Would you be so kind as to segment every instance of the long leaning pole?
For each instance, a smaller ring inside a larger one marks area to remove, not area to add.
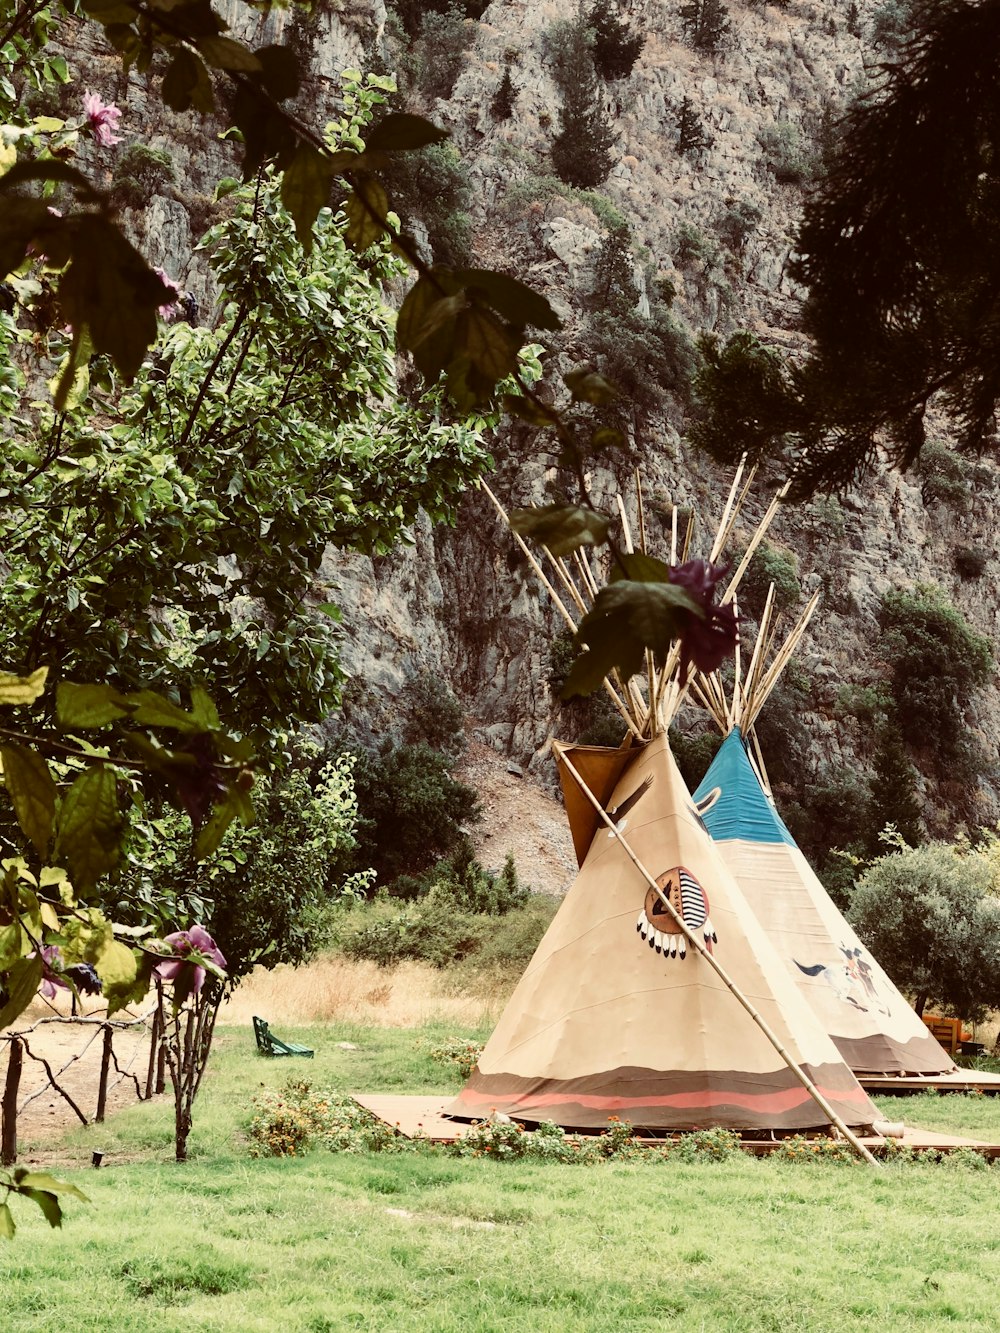
[[[604,824],[617,839],[628,857],[658,897],[692,947],[708,964],[749,1015],[791,1071],[830,1121],[851,1145],[858,1155],[874,1168],[879,1168],[879,1162],[842,1119],[802,1068],[788,1052],[775,1032],[738,987],[718,960],[709,952],[688,927],[613,821],[565,753],[561,751],[560,759]]]

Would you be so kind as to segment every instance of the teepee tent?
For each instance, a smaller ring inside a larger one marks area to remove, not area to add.
[[[693,798],[706,803],[705,824],[796,987],[833,1040],[846,1063],[859,1075],[951,1075],[957,1067],[875,960],[833,902],[783,823],[772,799],[753,724],[798,643],[819,599],[814,597],[781,647],[772,653],[773,587],[765,604],[756,645],[745,679],[738,670],[730,695],[717,675],[696,678],[692,694],[704,704],[726,738]]]
[[[571,1128],[604,1128],[612,1115],[648,1130],[687,1130],[721,1126],[747,1132],[787,1132],[836,1126],[868,1157],[848,1126],[872,1126],[878,1114],[814,1016],[802,1006],[790,979],[705,828],[671,756],[665,731],[685,691],[674,654],[663,669],[650,662],[643,685],[613,679],[607,684],[631,732],[620,750],[558,746],[557,755],[581,870],[509,1002],[466,1086],[447,1110],[453,1116],[477,1120],[497,1111],[531,1123],[549,1119]],[[564,562],[552,561],[562,597],[526,547],[525,551],[572,625],[568,603],[584,614],[587,568],[581,561],[573,575]],[[719,532],[731,528],[735,484]],[[677,558],[675,517],[671,556]]]

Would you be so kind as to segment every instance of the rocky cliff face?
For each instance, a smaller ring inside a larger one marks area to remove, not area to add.
[[[657,293],[674,292],[670,315],[690,336],[746,328],[790,351],[799,347],[799,293],[785,271],[804,184],[835,115],[865,84],[879,52],[871,43],[877,5],[791,1],[783,7],[731,3],[730,33],[718,55],[700,55],[685,42],[678,3],[632,0],[620,10],[647,38],[631,76],[605,86],[605,106],[615,131],[614,167],[592,195],[553,187],[549,154],[561,103],[548,31],[576,14],[575,0],[494,0],[478,23],[469,22],[460,72],[450,97],[422,104],[418,88],[409,101],[450,129],[471,181],[474,246],[481,260],[511,268],[547,293],[566,323],[554,354],[565,368],[586,355],[588,296],[610,216],[620,214],[631,228],[636,311],[647,317]],[[484,496],[470,495],[455,530],[417,526],[412,547],[377,562],[331,552],[325,573],[345,613],[344,661],[353,678],[345,709],[348,721],[371,736],[394,729],[404,682],[422,669],[438,673],[458,694],[477,734],[519,764],[541,772],[546,739],[568,725],[547,685],[555,616]],[[923,499],[917,479],[885,472],[855,494],[784,511],[772,536],[795,553],[803,591],[822,585],[826,595],[800,659],[810,680],[804,707],[812,732],[806,779],[816,781],[829,764],[854,762],[852,743],[841,723],[837,697],[843,683],[868,684],[884,671],[877,614],[880,596],[892,587],[935,581],[977,629],[997,641],[1000,531],[994,518],[1000,473],[992,463],[976,465],[948,501]],[[691,506],[715,523],[729,479],[683,442],[684,406],[668,394],[661,408],[636,414],[631,452],[593,478],[596,500],[631,491],[632,468],[639,463],[648,494]],[[391,71],[405,60],[399,27],[380,0],[333,0],[310,22],[276,10],[264,21],[277,40],[292,25],[310,68],[310,97],[318,109],[336,94],[338,70],[378,60]],[[154,259],[207,295],[202,269],[191,257],[191,224],[176,198],[156,197],[141,224]],[[494,442],[499,465],[495,489],[508,506],[544,498],[545,461],[516,428],[502,428]],[[1000,755],[1000,698],[994,684],[980,693],[968,720],[993,764]],[[996,820],[998,782],[987,772],[963,814],[982,823]],[[698,152],[678,152],[678,110],[686,97],[708,141]],[[511,118],[497,121],[490,105],[507,64],[517,93]],[[983,573],[963,578],[955,570],[959,547],[978,549]],[[746,521],[757,517],[780,478],[760,479]],[[244,7],[232,4],[235,27]]]

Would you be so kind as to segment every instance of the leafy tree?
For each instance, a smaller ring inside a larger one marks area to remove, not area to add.
[[[639,302],[639,291],[635,281],[630,229],[627,223],[623,222],[608,229],[603,238],[595,262],[594,284],[591,293],[591,301],[598,310],[606,310],[616,313],[634,310]]]
[[[964,847],[935,843],[916,848],[903,848],[881,857],[864,872],[852,896],[848,918],[897,985],[914,995],[918,1014],[930,1002],[969,1020],[982,1019],[986,1010],[1000,1007],[1000,904],[989,859]]]
[[[586,21],[594,35],[593,50],[594,65],[599,76],[609,83],[629,76],[645,44],[645,35],[633,28],[607,4],[596,3],[588,14]]]
[[[387,744],[377,751],[362,751],[358,753],[354,776],[360,818],[357,830],[357,863],[374,867],[383,886],[400,875],[417,876],[461,844],[464,824],[479,817],[478,799],[474,790],[451,777],[449,757],[424,742],[398,745]]]
[[[726,8],[721,0],[690,0],[679,9],[684,37],[695,50],[704,55],[715,55],[721,50],[729,34],[731,26]]]
[[[560,130],[552,143],[552,167],[561,180],[578,188],[589,189],[602,183],[611,169],[615,135],[603,105],[602,95],[594,64],[591,32],[581,11],[568,29],[562,60],[561,82],[563,98],[560,110]]]
[[[212,330],[177,323],[163,332],[155,363],[142,368],[133,388],[121,394],[107,381],[99,427],[82,407],[62,415],[43,409],[0,444],[12,494],[7,504],[14,534],[0,586],[0,609],[19,670],[50,662],[60,675],[109,680],[119,687],[212,685],[222,716],[264,751],[298,723],[321,721],[337,700],[340,680],[332,609],[312,610],[308,600],[328,544],[385,551],[421,508],[442,519],[487,458],[470,429],[442,425],[433,395],[414,408],[400,401],[393,383],[391,319],[379,287],[397,268],[385,251],[362,268],[352,257],[331,213],[320,216],[316,243],[305,263],[272,178],[253,188],[234,193],[235,214],[205,239],[221,292],[222,317]]]
[[[255,788],[256,823],[248,827],[233,826],[217,851],[200,862],[194,859],[184,821],[170,808],[132,822],[126,870],[106,894],[117,919],[135,926],[157,921],[165,932],[193,919],[202,923],[226,957],[228,984],[235,985],[255,967],[305,962],[323,939],[324,921],[335,904],[365,894],[373,872],[353,871],[358,816],[350,755],[322,765],[314,775],[309,768],[316,747],[303,747],[293,754],[283,773],[260,777]]]
[[[844,118],[839,139],[805,207],[792,274],[809,288],[804,322],[816,348],[811,360],[784,375],[780,404],[760,393],[760,407],[778,410],[760,416],[752,434],[756,456],[788,449],[796,463],[798,493],[847,485],[873,463],[879,441],[887,444],[894,463],[905,466],[917,458],[926,438],[926,415],[932,404],[951,418],[961,450],[976,452],[993,446],[1000,385],[1000,347],[992,311],[1000,274],[1000,228],[996,212],[1000,189],[1000,115],[994,95],[995,71],[1000,52],[1000,7],[993,1],[944,0],[912,8],[915,35],[897,62],[883,66],[879,84],[853,106]],[[719,459],[735,457],[747,447],[723,412],[701,436]]]
[[[700,156],[711,144],[711,139],[704,129],[703,123],[695,111],[692,100],[685,94],[677,111],[677,152],[693,160]]]

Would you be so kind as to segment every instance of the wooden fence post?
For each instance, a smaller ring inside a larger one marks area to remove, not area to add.
[[[113,1045],[113,1030],[110,1024],[105,1024],[103,1028],[103,1047],[99,1083],[97,1106],[95,1117],[95,1122],[99,1123],[104,1121],[107,1097],[107,1085]]]
[[[16,1162],[17,1152],[17,1099],[23,1060],[22,1043],[18,1037],[8,1038],[9,1057],[6,1080],[0,1110],[0,1164],[8,1167]]]

